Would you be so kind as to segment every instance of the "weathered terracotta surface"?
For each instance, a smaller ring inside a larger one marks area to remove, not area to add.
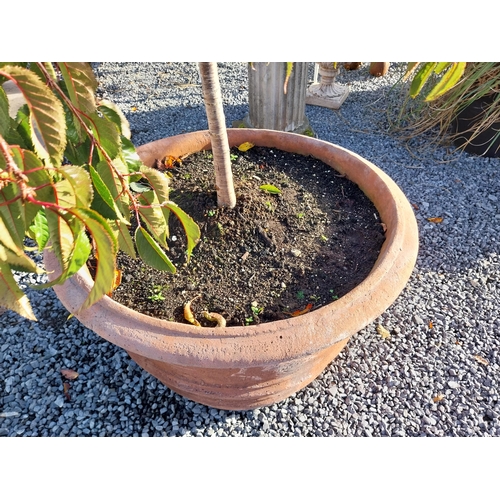
[[[359,286],[337,301],[304,315],[279,321],[246,327],[204,328],[161,320],[137,313],[106,297],[90,308],[75,315],[83,324],[104,338],[128,351],[136,362],[176,392],[198,402],[217,408],[239,410],[256,408],[280,401],[302,388],[317,377],[346,344],[350,337],[375,319],[395,300],[404,287],[414,267],[418,250],[418,230],[412,208],[403,193],[387,175],[375,166],[352,152],[326,142],[295,134],[266,130],[228,129],[230,145],[238,145],[246,141],[291,152],[313,155],[356,182],[375,205],[387,227],[386,240],[372,272]],[[172,137],[142,146],[137,150],[144,162],[149,165],[167,154],[178,156],[210,147],[210,137],[207,131]],[[54,289],[63,304],[71,312],[75,312],[83,302],[92,284],[88,271],[84,270]],[[45,255],[48,270],[56,267],[55,258]]]

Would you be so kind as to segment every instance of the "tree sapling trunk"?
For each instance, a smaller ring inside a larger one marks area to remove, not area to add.
[[[220,87],[217,69],[217,63],[204,62],[200,62],[199,67],[202,84],[204,102],[207,115],[214,162],[216,186],[218,206],[233,208],[236,204],[236,197],[234,189],[231,166],[229,145],[228,141]]]

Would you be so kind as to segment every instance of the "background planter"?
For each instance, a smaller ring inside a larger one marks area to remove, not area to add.
[[[486,129],[472,138],[473,135],[484,115],[490,107],[494,105],[494,101],[493,96],[487,95],[476,100],[461,111],[457,116],[453,123],[454,133],[460,134],[453,142],[457,148],[463,147],[466,152],[477,155],[488,157],[500,157],[500,121],[495,122]]]
[[[104,338],[126,350],[137,363],[179,394],[198,402],[221,409],[242,410],[265,406],[282,400],[304,387],[318,376],[347,343],[350,337],[378,317],[400,294],[412,272],[418,252],[418,230],[412,208],[399,188],[383,171],[354,153],[326,142],[294,134],[267,130],[229,129],[228,136],[231,147],[246,142],[296,153],[314,156],[354,181],[373,202],[387,228],[386,239],[377,262],[370,274],[359,286],[337,301],[302,316],[254,326],[223,328],[198,328],[191,325],[164,321],[137,313],[106,297],[90,308],[74,315],[86,326]],[[137,150],[147,166],[168,154],[175,156],[210,148],[210,137],[207,130],[168,138],[142,146]],[[74,314],[83,302],[92,284],[88,270],[84,269],[62,285],[53,287],[63,305]],[[57,261],[47,252],[45,258],[48,271],[57,269]]]

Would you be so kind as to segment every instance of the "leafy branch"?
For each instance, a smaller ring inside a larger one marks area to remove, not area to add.
[[[20,108],[14,120],[9,115],[9,100],[0,86],[0,284],[0,304],[31,319],[35,318],[28,300],[13,278],[12,271],[41,272],[33,261],[25,252],[24,241],[27,235],[35,242],[35,250],[42,251],[49,243],[61,266],[61,275],[38,288],[61,283],[74,274],[85,264],[93,249],[98,256],[94,286],[82,307],[90,306],[113,289],[118,249],[123,250],[135,258],[137,249],[145,263],[159,269],[176,270],[167,256],[168,221],[171,211],[178,217],[186,232],[188,260],[200,236],[199,228],[189,216],[168,199],[170,181],[164,174],[142,164],[131,141],[128,123],[119,109],[109,101],[95,99],[97,82],[88,63],[0,63],[0,81],[7,79],[14,82],[27,103]],[[130,185],[142,179],[147,191],[135,193]],[[133,237],[129,232],[131,213],[135,215],[138,227]]]

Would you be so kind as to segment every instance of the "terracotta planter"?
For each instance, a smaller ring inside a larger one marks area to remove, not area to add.
[[[304,387],[317,377],[347,343],[350,337],[378,317],[399,295],[411,274],[418,253],[418,231],[413,211],[403,193],[387,175],[375,166],[352,152],[326,142],[295,134],[266,130],[244,129],[229,129],[228,133],[231,146],[247,142],[316,157],[354,181],[374,203],[387,227],[387,237],[375,266],[368,277],[357,287],[338,301],[301,316],[284,320],[247,327],[203,328],[161,320],[140,314],[121,305],[106,297],[90,308],[75,315],[83,324],[104,338],[126,350],[137,363],[176,392],[192,400],[220,409],[243,410],[265,406],[282,400]],[[139,154],[146,164],[151,165],[155,159],[170,154],[175,156],[210,148],[209,131],[201,131],[156,141],[139,148]],[[60,286],[54,289],[64,306],[71,312],[77,311],[93,283],[86,268]],[[57,268],[55,257],[46,254],[47,270]]]

